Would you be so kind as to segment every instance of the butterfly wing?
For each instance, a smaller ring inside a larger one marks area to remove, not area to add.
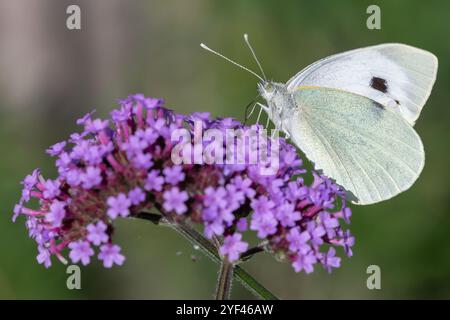
[[[390,198],[408,189],[418,177],[424,165],[424,152],[422,143],[418,135],[405,119],[378,103],[363,96],[332,89],[315,89],[311,88],[299,90],[293,94],[298,110],[294,116],[286,120],[284,124],[292,139],[312,162],[328,176],[334,178],[336,182],[352,193],[358,199],[353,202],[359,204],[369,204],[379,202]]]
[[[289,80],[286,84],[287,92],[295,92],[299,86],[315,86],[333,88],[360,94],[396,111],[401,115],[413,126],[431,92],[432,87],[435,82],[438,64],[437,59],[432,53],[407,45],[395,44],[385,44],[358,49],[334,55],[320,60],[301,71]]]

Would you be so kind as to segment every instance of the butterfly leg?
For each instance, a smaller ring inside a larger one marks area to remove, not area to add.
[[[281,124],[281,130],[284,134],[285,135],[285,139],[290,139],[290,135],[288,131],[284,128],[283,129],[283,124]]]
[[[249,113],[246,117],[248,118],[246,119],[250,118],[254,111],[255,111],[256,107],[257,104],[255,102],[252,107],[250,112]]]
[[[256,106],[256,102],[252,102],[246,106],[245,111],[244,121],[244,125],[246,125],[248,120],[249,120],[255,110]],[[250,107],[251,107],[250,113],[247,112]]]
[[[264,109],[260,108],[256,122],[256,124],[259,124],[259,122],[262,112],[262,110]]]
[[[261,108],[260,109],[256,123],[259,124],[259,121],[263,110],[266,111],[267,115],[269,112],[269,108],[266,106],[258,102],[257,101],[256,105]],[[267,123],[266,127],[266,129],[268,125]]]
[[[277,135],[278,137],[279,130],[280,129],[276,128],[272,130],[271,137],[272,139],[276,137]]]

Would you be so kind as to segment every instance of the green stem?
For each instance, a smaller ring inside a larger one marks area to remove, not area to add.
[[[239,260],[243,262],[249,259],[255,255],[256,254],[262,252],[264,252],[264,248],[260,246],[256,246],[256,247],[251,248],[246,251],[242,253]]]
[[[219,273],[216,291],[216,295],[215,296],[216,300],[228,300],[230,299],[233,276],[234,265],[226,259],[222,261]]]
[[[215,246],[207,239],[188,224],[185,222],[179,222],[177,223],[168,221],[160,215],[151,213],[142,212],[135,217],[141,219],[148,220],[156,224],[164,223],[172,228],[193,244],[198,246],[210,259],[219,264],[221,264],[222,260]],[[241,267],[236,265],[234,268],[234,276],[248,290],[257,297],[266,300],[278,300],[278,298],[262,285]]]

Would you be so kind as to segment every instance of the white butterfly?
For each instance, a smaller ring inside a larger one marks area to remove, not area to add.
[[[353,202],[361,205],[376,203],[390,198],[410,188],[422,171],[425,159],[423,145],[413,126],[431,92],[436,76],[438,63],[437,59],[432,53],[403,44],[383,44],[349,51],[331,56],[315,62],[298,73],[285,84],[268,81],[246,35],[244,37],[262,73],[263,77],[201,44],[201,46],[253,74],[262,81],[258,84],[258,92],[266,100],[267,105],[259,104],[261,110],[265,110],[277,129],[282,130],[324,174],[332,178],[354,196]]]

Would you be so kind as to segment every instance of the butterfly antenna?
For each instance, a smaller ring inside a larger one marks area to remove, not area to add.
[[[204,49],[218,56],[235,65],[243,69],[252,74],[264,83],[265,80],[255,72],[244,66],[230,59],[206,46],[205,44],[201,43],[200,46]]]
[[[267,78],[261,65],[257,57],[253,48],[250,43],[249,39],[248,34],[244,34],[244,40],[249,48],[253,56],[253,57],[257,64],[265,80],[267,81]]]

